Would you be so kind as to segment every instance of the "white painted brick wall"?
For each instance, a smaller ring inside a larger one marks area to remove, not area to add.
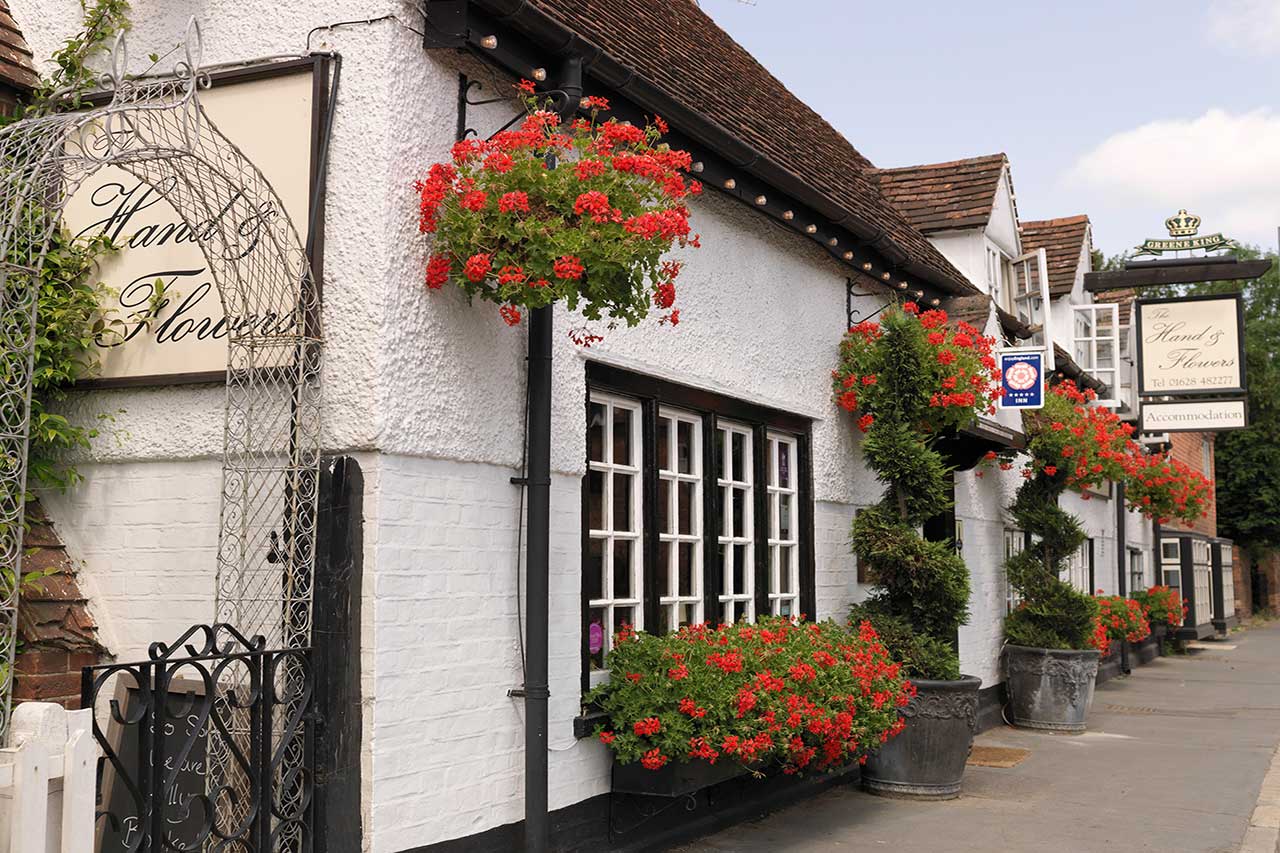
[[[73,558],[83,564],[79,578],[107,647],[122,661],[145,658],[148,645],[155,640],[173,641],[192,624],[212,620],[221,477],[221,463],[211,460],[164,461],[119,463],[83,463],[78,467],[86,482],[68,493],[44,492],[40,496]]]

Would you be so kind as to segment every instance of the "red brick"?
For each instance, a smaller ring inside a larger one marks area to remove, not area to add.
[[[16,669],[19,674],[32,674],[36,675],[54,673],[61,674],[67,672],[69,667],[69,656],[67,652],[54,650],[38,650],[36,651],[26,651],[18,655],[16,659]]]
[[[60,674],[38,675],[19,675],[15,678],[14,693],[16,698],[27,700],[58,700],[79,695],[80,681],[79,673],[64,673]]]

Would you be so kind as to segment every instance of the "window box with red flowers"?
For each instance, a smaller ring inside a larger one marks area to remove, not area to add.
[[[585,699],[606,713],[607,721],[596,734],[614,752],[614,791],[665,796],[682,795],[744,773],[792,775],[836,770],[852,764],[902,730],[898,710],[915,692],[868,623],[853,631],[830,622],[796,624],[786,619],[766,618],[755,624],[695,625],[661,636],[622,631],[608,658],[612,679],[594,689]]]
[[[887,487],[881,502],[858,513],[852,529],[852,546],[876,585],[866,602],[853,608],[852,620],[870,619],[919,690],[903,713],[907,731],[870,760],[863,774],[863,785],[874,792],[935,799],[958,797],[966,760],[975,730],[980,679],[962,676],[952,638],[968,617],[969,579],[967,567],[950,542],[925,541],[918,531],[925,521],[946,511],[950,500],[946,465],[936,447],[939,437],[974,423],[979,413],[993,411],[997,392],[993,341],[963,323],[952,329],[944,311],[922,311],[911,301],[885,310],[880,322],[864,322],[852,327],[841,342],[838,368],[832,373],[835,403],[852,414],[857,429],[866,434],[860,446],[866,462]]]
[[[493,302],[508,326],[520,323],[522,311],[561,302],[588,320],[635,325],[656,309],[663,324],[679,323],[675,283],[681,263],[663,258],[672,248],[698,245],[684,200],[702,191],[699,182],[686,178],[691,156],[659,141],[667,127],[658,116],[645,128],[599,116],[609,106],[603,98],[586,98],[582,104],[591,115],[564,123],[527,80],[519,88],[529,114],[518,128],[501,131],[488,140],[465,139],[454,146],[452,162],[434,164],[419,183],[419,231],[434,236],[425,275],[426,287],[434,290],[452,282],[470,297]],[[582,326],[569,332],[577,342],[588,345],[600,336]]]

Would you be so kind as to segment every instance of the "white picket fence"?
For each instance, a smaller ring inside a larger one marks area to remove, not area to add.
[[[68,711],[56,704],[33,702],[15,707],[11,723],[9,748],[0,749],[0,853],[91,853],[94,847],[96,766],[99,750],[92,737],[92,710]]]

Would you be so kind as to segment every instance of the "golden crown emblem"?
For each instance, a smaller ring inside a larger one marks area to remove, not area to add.
[[[1196,235],[1201,221],[1200,217],[1188,213],[1186,209],[1181,209],[1173,216],[1164,221],[1170,237],[1187,237]]]

